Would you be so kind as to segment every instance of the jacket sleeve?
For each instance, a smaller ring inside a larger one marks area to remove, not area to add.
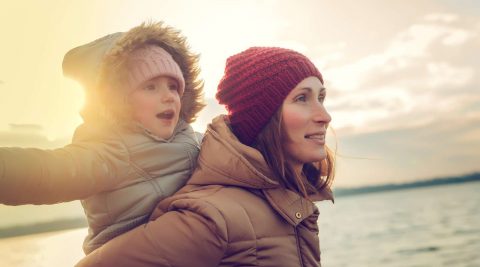
[[[120,143],[112,141],[108,144],[89,142],[81,142],[69,145],[63,148],[51,150],[46,150],[31,148],[0,148],[0,203],[10,205],[33,204],[50,204],[81,199],[111,188],[123,179],[117,175],[128,168],[128,155]]]
[[[218,229],[218,224],[214,223],[211,219],[192,211],[181,210],[168,212],[155,220],[134,229],[110,241],[87,256],[75,266],[79,267],[100,266],[113,266],[120,267],[124,266],[155,267],[169,266],[184,267],[194,266],[199,267],[206,267],[217,266],[223,257],[226,247],[226,242]]]

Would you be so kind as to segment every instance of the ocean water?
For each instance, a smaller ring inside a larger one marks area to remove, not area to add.
[[[439,267],[443,266],[456,267],[480,267],[480,181],[460,184],[440,186],[340,197],[336,199],[335,204],[328,202],[319,202],[320,214],[319,220],[322,257],[322,266],[327,267],[424,267]],[[87,233],[87,228],[85,228],[0,239],[0,266],[36,267],[57,266],[72,266],[84,256],[81,248],[83,239]],[[61,213],[68,207],[67,216],[81,215],[81,208],[76,204],[68,204],[72,206],[58,207],[56,212],[47,214],[44,219],[61,217]],[[36,216],[30,212],[29,220]],[[2,219],[6,219],[5,214],[0,214]],[[47,209],[42,206],[33,208]],[[24,222],[28,218],[19,218]]]
[[[44,223],[67,219],[73,219],[85,217],[80,201],[74,201],[51,205],[28,205],[12,206],[0,205],[0,234],[3,229],[18,226],[27,226],[39,223]]]
[[[331,267],[345,267],[349,266],[362,267],[390,266],[395,267],[436,267],[440,266],[459,267],[480,267],[480,181],[460,184],[438,186],[351,196],[338,198],[334,204],[323,202],[319,203],[320,215],[319,220],[322,257],[322,266]]]
[[[63,267],[74,266],[84,255],[82,248],[82,242],[87,233],[87,228],[81,228],[77,229],[43,233],[0,239],[0,266],[3,267]]]

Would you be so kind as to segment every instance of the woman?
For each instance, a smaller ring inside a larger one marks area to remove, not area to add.
[[[83,259],[77,266],[320,266],[320,255],[317,220],[319,213],[313,201],[332,199],[330,188],[333,178],[333,156],[325,145],[325,133],[331,118],[323,105],[326,93],[321,74],[308,58],[292,50],[272,47],[252,47],[227,59],[225,73],[218,87],[217,98],[221,104],[226,105],[229,115],[216,117],[208,127],[203,141],[197,167],[187,185],[173,196],[160,202],[151,217],[150,222],[112,240]]]

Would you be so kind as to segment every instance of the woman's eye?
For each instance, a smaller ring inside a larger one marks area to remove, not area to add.
[[[306,96],[303,94],[302,94],[298,96],[294,99],[295,102],[299,101],[301,102],[305,102],[306,100]]]
[[[318,100],[319,102],[323,103],[325,99],[326,96],[324,95],[319,95]]]

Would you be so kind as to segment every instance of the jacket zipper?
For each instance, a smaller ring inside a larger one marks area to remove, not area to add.
[[[297,226],[294,227],[295,233],[296,241],[298,257],[299,257],[300,266],[304,267],[301,251],[299,242],[299,238],[298,233]]]

